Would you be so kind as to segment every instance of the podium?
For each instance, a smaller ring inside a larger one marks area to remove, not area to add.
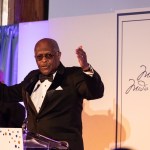
[[[58,141],[54,140],[42,135],[35,133],[33,133],[29,131],[25,130],[23,134],[23,144],[24,150],[33,150],[31,149],[37,150],[35,149],[42,150],[69,150],[69,146],[68,142],[64,141]]]

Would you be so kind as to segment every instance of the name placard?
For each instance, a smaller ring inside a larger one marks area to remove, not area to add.
[[[23,139],[22,132],[22,128],[0,128],[0,149],[2,148],[4,150],[23,150]]]

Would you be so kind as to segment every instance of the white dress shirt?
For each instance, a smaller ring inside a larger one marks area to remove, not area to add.
[[[43,81],[45,82],[41,82],[39,79],[38,81],[35,85],[35,86],[31,95],[31,99],[38,113],[40,111],[41,107],[47,91],[50,86],[50,85],[53,83],[48,80]],[[56,71],[53,75],[53,80],[56,74]]]
[[[40,79],[36,84],[33,91],[31,95],[31,99],[37,111],[38,112],[39,112],[44,99],[47,91],[50,86],[52,82],[48,81],[50,80],[45,80],[45,81],[41,83]]]

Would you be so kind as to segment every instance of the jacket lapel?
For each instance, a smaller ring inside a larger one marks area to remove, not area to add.
[[[46,105],[47,107],[47,105],[49,102],[52,96],[55,92],[55,89],[62,84],[64,77],[65,68],[62,64],[61,62],[58,68],[57,72],[53,81],[47,92],[44,100],[39,113],[41,113],[44,109]]]
[[[60,64],[57,71],[56,75],[49,89],[48,90],[56,89],[59,85],[60,86],[63,80],[64,76],[65,68],[62,64],[61,62]]]
[[[25,95],[24,102],[27,110],[28,112],[28,108],[29,106],[32,110],[33,111],[37,114],[36,108],[35,107],[30,97],[32,92],[35,85],[38,80],[38,77],[40,73],[39,70],[35,70],[31,72],[27,77],[26,79],[25,77],[24,84],[25,93],[24,97]]]

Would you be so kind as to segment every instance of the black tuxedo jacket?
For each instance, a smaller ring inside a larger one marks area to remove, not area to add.
[[[6,101],[16,101],[23,100],[27,111],[27,118],[28,122],[27,125],[27,129],[32,132],[38,133],[53,139],[56,140],[68,141],[71,150],[83,150],[82,129],[82,123],[81,119],[82,107],[83,99],[91,100],[101,98],[103,95],[104,90],[104,86],[98,73],[94,70],[93,78],[90,76],[84,73],[80,67],[64,67],[60,62],[57,72],[53,81],[47,92],[39,113],[38,114],[30,98],[30,96],[37,81],[38,81],[38,77],[40,73],[39,70],[32,71],[27,75],[22,83],[9,87],[3,84],[0,84],[0,100],[4,99]],[[56,89],[59,87],[63,88],[59,90]]]

